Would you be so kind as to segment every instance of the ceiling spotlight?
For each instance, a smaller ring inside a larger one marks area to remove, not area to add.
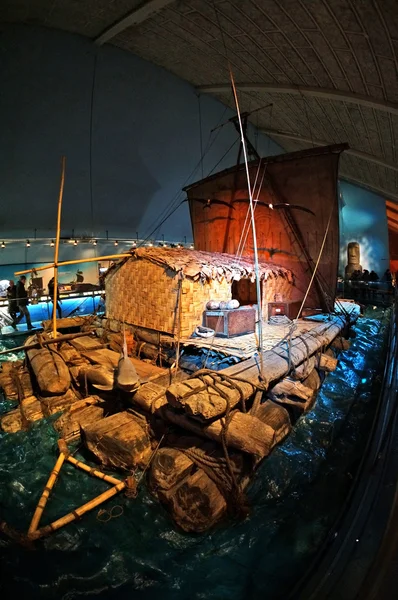
[[[194,249],[194,245],[192,243],[190,246],[190,249],[194,250],[192,249]]]
[[[5,245],[4,240],[1,245],[1,248],[5,248]]]
[[[95,240],[97,239],[93,240],[93,245],[96,246],[97,244],[97,240]]]
[[[26,242],[26,247],[30,247],[30,242],[28,239]]]
[[[177,246],[177,248],[181,248],[181,244],[178,243]]]
[[[135,240],[132,244],[132,247],[135,248],[136,246],[136,244]]]
[[[115,240],[114,245],[114,246],[118,246],[118,240]]]
[[[74,246],[77,246],[78,244],[77,240],[75,239],[73,243]]]
[[[153,243],[151,242],[149,242],[148,246],[152,247],[153,245]]]
[[[54,240],[51,240],[50,246],[53,247],[54,247]]]
[[[271,203],[267,205],[269,206],[268,207],[271,209],[273,209],[274,208],[272,203]]]

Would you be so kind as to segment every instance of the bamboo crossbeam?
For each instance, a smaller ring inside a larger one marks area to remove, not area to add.
[[[45,536],[65,526],[79,518],[114,496],[127,487],[125,482],[121,482],[106,491],[78,508],[50,524],[28,534],[29,539],[35,540]]]
[[[86,337],[95,334],[92,332],[76,332],[78,333],[67,334],[61,335],[54,339],[42,340],[41,344],[44,346],[65,341],[66,341],[80,337]],[[26,350],[36,349],[41,347],[38,341],[37,343],[15,347],[6,350],[0,351],[0,355]]]
[[[73,457],[70,454],[67,458],[67,461],[72,464],[76,467],[90,474],[91,475],[103,480],[113,485],[117,485],[122,482],[118,479],[114,477],[108,475],[96,469],[92,468],[88,465],[80,461]]]
[[[57,479],[61,468],[65,460],[66,456],[63,452],[61,452],[51,473],[37,506],[33,516],[31,522],[28,532],[28,536],[31,536],[37,530],[40,520],[49,497],[52,489]]]
[[[58,263],[58,267],[69,265],[79,264],[81,263],[92,262],[104,260],[111,260],[116,259],[127,258],[133,256],[129,253],[122,253],[118,254],[105,256],[94,257],[90,258],[78,259],[70,261],[64,261]],[[54,262],[45,266],[39,267],[34,268],[35,271],[40,271],[52,268],[54,267]],[[14,273],[15,276],[26,274],[32,272],[32,268],[27,270],[19,271]]]

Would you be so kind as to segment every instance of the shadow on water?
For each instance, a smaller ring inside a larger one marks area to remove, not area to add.
[[[386,329],[382,311],[369,311],[356,328],[357,335],[348,351],[344,353],[336,371],[326,379],[313,410],[299,420],[292,433],[259,468],[248,493],[252,510],[245,522],[225,524],[207,534],[191,536],[176,531],[164,510],[142,487],[136,501],[119,496],[109,501],[106,507],[121,506],[124,514],[105,523],[99,522],[97,510],[40,543],[33,552],[26,550],[0,538],[2,599],[18,594],[27,598],[54,598],[67,600],[83,597],[183,600],[190,598],[212,600],[281,599],[306,569],[330,530],[346,497],[365,444],[381,383]],[[34,509],[56,459],[56,436],[49,419],[34,425],[30,431],[13,434],[0,434],[0,518],[19,530],[26,531]],[[43,519],[45,523],[67,512],[106,489],[104,484],[66,465],[50,499]],[[4,400],[0,403],[1,412],[9,410],[11,403]]]

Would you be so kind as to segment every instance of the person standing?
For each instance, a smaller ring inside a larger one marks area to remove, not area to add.
[[[12,327],[17,330],[16,323],[18,308],[16,297],[16,287],[13,280],[10,280],[9,283],[10,284],[7,290],[8,307],[8,311],[10,315],[13,320]]]
[[[48,285],[48,293],[53,304],[54,306],[54,277],[52,277],[49,282]],[[58,318],[62,319],[62,311],[61,306],[58,300],[59,296],[59,290],[57,285],[57,300],[56,307]],[[51,318],[53,318],[54,309],[53,305],[53,310]]]
[[[27,329],[29,330],[33,329],[31,321],[30,314],[28,308],[29,301],[28,294],[25,288],[26,278],[24,275],[22,275],[16,286],[16,299],[20,314],[16,320],[14,325],[16,325],[21,321],[24,316],[26,317]]]

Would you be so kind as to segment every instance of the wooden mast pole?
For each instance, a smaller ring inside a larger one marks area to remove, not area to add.
[[[260,360],[260,374],[263,375],[263,354],[262,356],[263,344],[262,315],[262,307],[261,286],[259,272],[258,252],[256,230],[254,214],[253,198],[250,179],[246,143],[242,122],[238,98],[235,84],[231,66],[229,64],[230,77],[237,113],[244,157],[247,182],[250,204],[250,208],[253,240],[256,283],[256,289],[258,309],[259,312],[258,317],[258,348]]]
[[[61,225],[61,221],[62,203],[64,186],[65,174],[65,156],[63,156],[61,162],[61,178],[59,195],[58,202],[57,225],[55,248],[54,257],[54,286],[53,309],[53,337],[55,338],[57,335],[56,322],[56,318],[57,310],[56,310],[58,295],[58,268],[59,246]]]

